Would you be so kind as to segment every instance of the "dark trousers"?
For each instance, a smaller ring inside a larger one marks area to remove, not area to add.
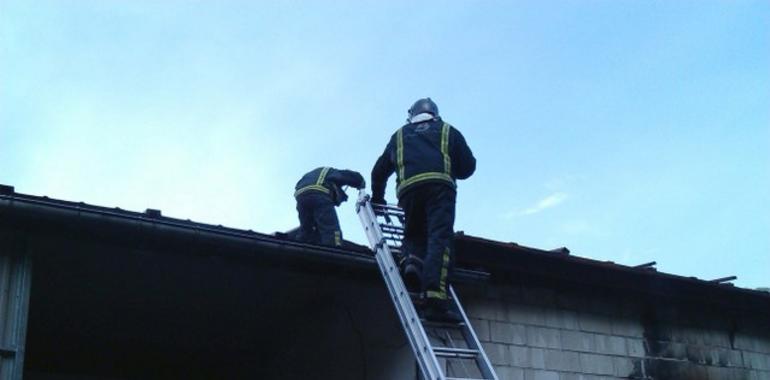
[[[429,299],[447,300],[448,296],[449,277],[453,267],[453,243],[456,194],[455,190],[445,185],[427,183],[410,190],[401,196],[399,203],[405,213],[405,228],[403,244],[404,252],[408,255],[414,255],[422,259],[422,290]]]
[[[299,240],[311,243],[333,246],[342,246],[342,235],[334,204],[328,195],[320,192],[310,191],[297,197],[297,210],[300,223],[300,230],[298,236]]]

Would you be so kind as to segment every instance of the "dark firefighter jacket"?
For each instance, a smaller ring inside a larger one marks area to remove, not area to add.
[[[371,174],[372,184],[372,199],[377,200],[383,200],[387,179],[395,171],[397,175],[397,196],[399,197],[415,185],[429,182],[445,184],[455,189],[455,179],[465,179],[471,176],[475,170],[476,160],[461,133],[449,124],[444,122],[440,117],[428,121],[408,124],[400,128],[392,136],[384,151],[375,164]]]
[[[341,187],[346,185],[361,189],[364,185],[364,180],[360,173],[349,170],[339,170],[328,167],[319,167],[305,174],[296,184],[294,194],[295,198],[307,192],[319,192],[329,195],[334,204],[338,206],[343,202],[347,200],[347,196]]]

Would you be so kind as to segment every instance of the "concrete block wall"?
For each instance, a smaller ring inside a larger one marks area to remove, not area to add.
[[[592,292],[538,288],[534,287],[490,286],[484,293],[461,296],[474,327],[501,379],[528,380],[692,379],[705,380],[770,380],[770,342],[768,321],[746,318],[737,322],[729,320],[716,311],[705,312],[696,310],[678,311],[671,305],[656,305],[653,311],[631,299]]]

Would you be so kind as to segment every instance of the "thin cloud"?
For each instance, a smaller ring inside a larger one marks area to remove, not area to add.
[[[541,200],[537,204],[522,211],[520,215],[530,215],[541,212],[546,209],[554,207],[560,204],[565,201],[568,197],[567,193],[559,192],[552,194]]]

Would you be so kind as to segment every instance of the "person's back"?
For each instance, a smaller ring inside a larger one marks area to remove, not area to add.
[[[448,282],[453,260],[452,245],[456,192],[456,180],[468,178],[475,170],[476,161],[462,134],[439,117],[437,106],[428,98],[418,100],[409,110],[409,123],[396,131],[372,170],[372,203],[385,203],[384,196],[387,179],[394,171],[397,175],[397,196],[406,216],[404,247],[407,257],[402,263],[405,281],[411,289],[419,289],[427,300],[427,306],[424,312],[428,318],[454,320],[457,316],[447,315]]]
[[[362,189],[366,184],[362,176],[357,172],[349,170],[340,170],[328,167],[319,167],[307,173],[299,180],[295,186],[294,196],[297,202],[297,210],[300,223],[300,228],[298,238],[302,241],[327,245],[342,246],[342,234],[334,207],[347,200],[347,196],[342,188],[344,186],[351,186]]]

